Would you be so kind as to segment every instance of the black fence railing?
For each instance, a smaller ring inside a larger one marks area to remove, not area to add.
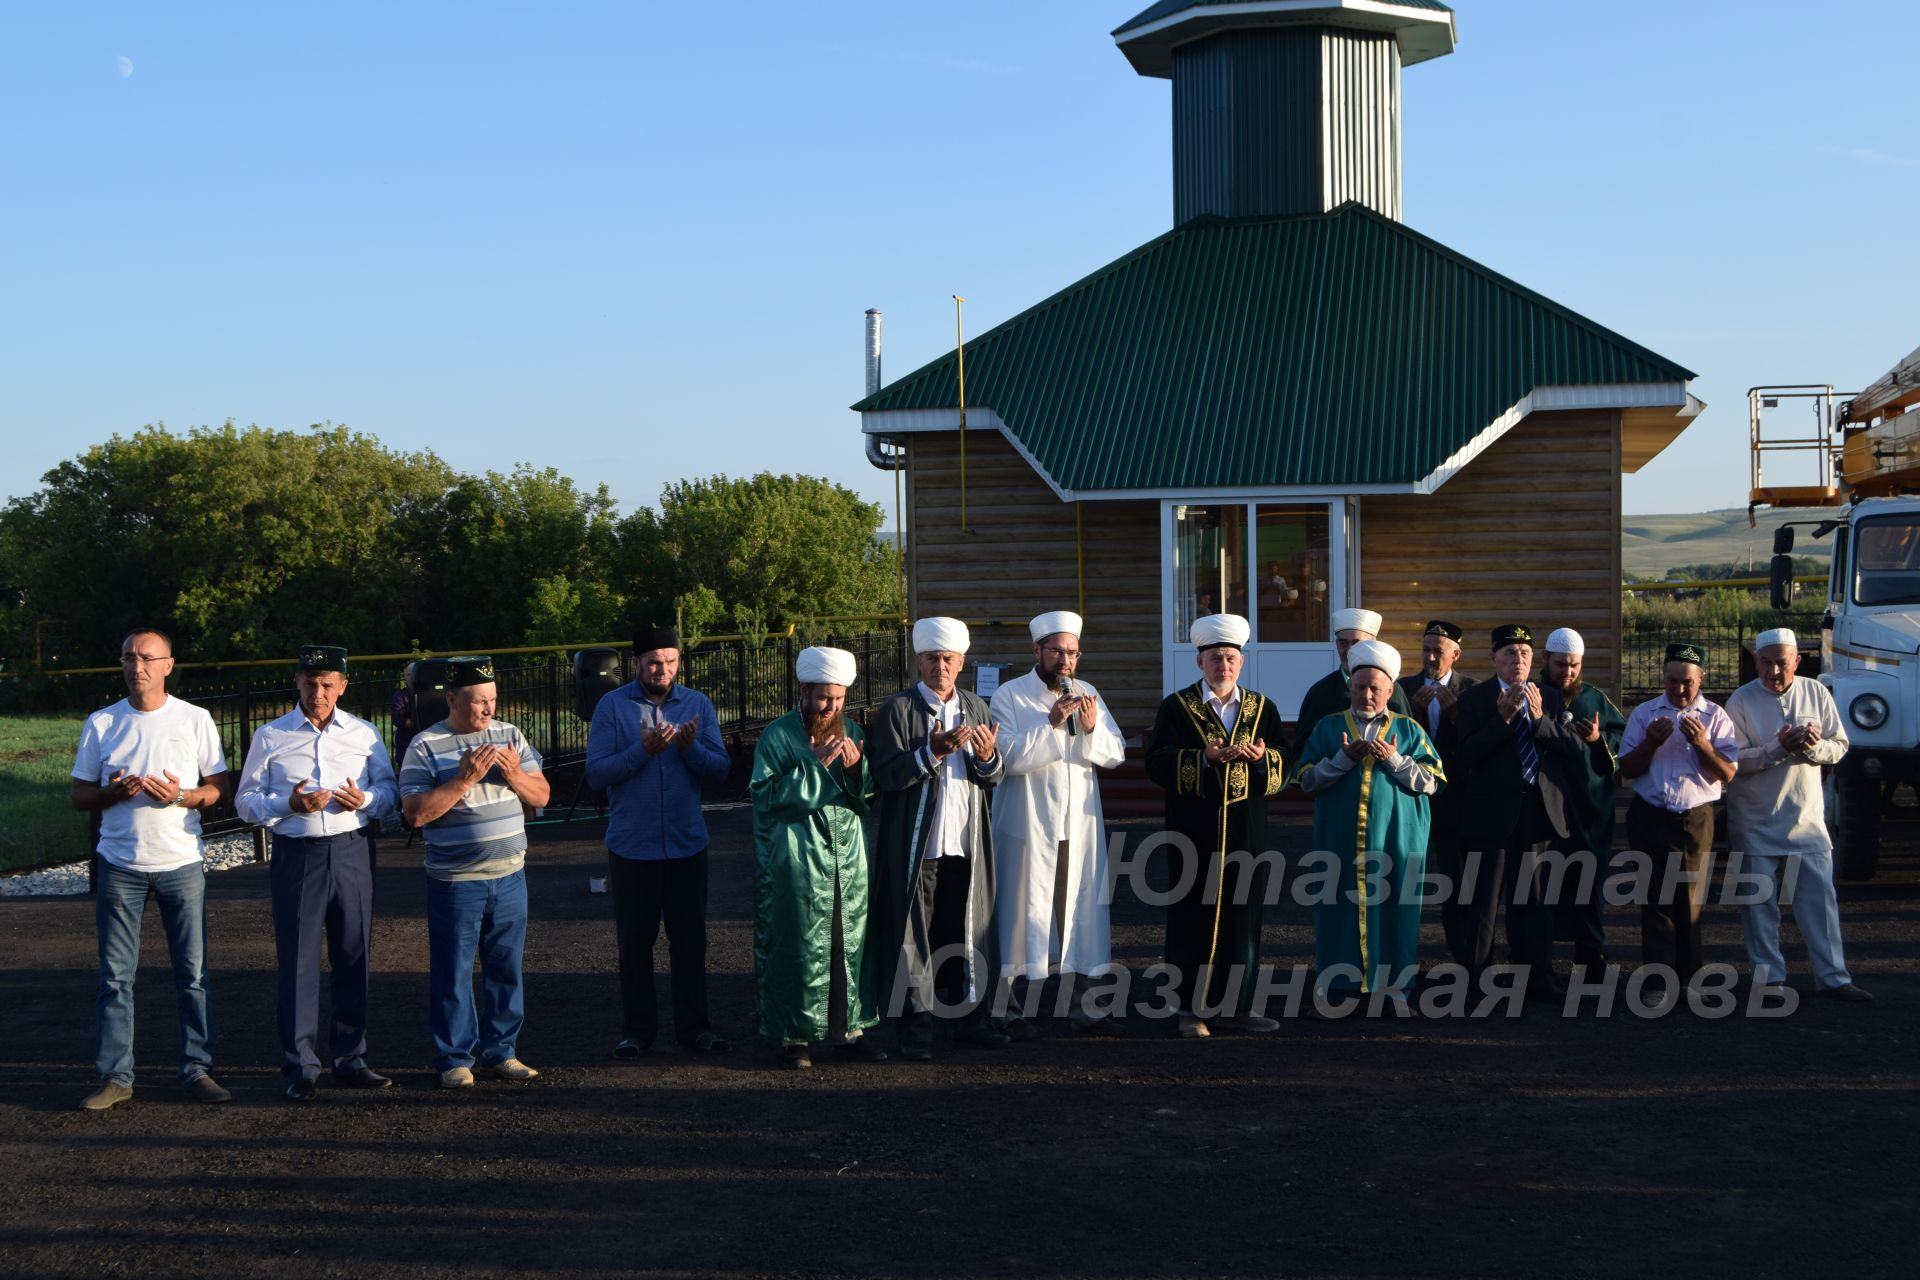
[[[1628,629],[1621,637],[1621,693],[1624,710],[1664,693],[1662,674],[1667,645],[1684,641],[1704,647],[1707,659],[1703,672],[1703,693],[1719,703],[1752,676],[1751,645],[1761,631],[1777,626],[1789,626],[1798,635],[1803,654],[1801,674],[1817,675],[1820,612],[1790,615],[1760,624],[1743,623],[1676,627],[1664,624],[1648,624]]]

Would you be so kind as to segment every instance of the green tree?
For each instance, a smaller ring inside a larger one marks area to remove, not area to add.
[[[675,608],[699,610],[703,624],[716,623],[715,605],[735,628],[755,627],[780,629],[803,617],[890,614],[898,610],[897,552],[875,539],[885,516],[880,506],[862,501],[854,491],[821,478],[763,473],[745,480],[720,476],[671,484],[663,491],[658,512],[646,508],[622,522],[622,580],[640,611],[661,621],[675,617]]]

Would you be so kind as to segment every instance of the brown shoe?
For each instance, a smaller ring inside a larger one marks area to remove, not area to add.
[[[221,1086],[208,1074],[202,1073],[186,1084],[185,1091],[190,1098],[197,1102],[209,1104],[230,1103],[233,1099],[231,1092]]]
[[[96,1090],[85,1097],[79,1104],[80,1109],[92,1111],[106,1111],[134,1096],[132,1088],[107,1079]]]

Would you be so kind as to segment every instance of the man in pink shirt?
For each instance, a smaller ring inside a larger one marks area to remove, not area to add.
[[[1653,859],[1654,878],[1642,907],[1643,963],[1669,966],[1682,986],[1701,968],[1701,918],[1710,868],[1714,823],[1712,806],[1736,772],[1737,731],[1724,709],[1700,695],[1704,651],[1698,646],[1681,642],[1667,647],[1663,672],[1665,695],[1634,708],[1622,738],[1619,770],[1636,792],[1626,815],[1630,844]]]

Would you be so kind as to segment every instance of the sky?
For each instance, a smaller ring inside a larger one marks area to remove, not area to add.
[[[951,349],[958,293],[973,337],[1171,227],[1170,84],[1135,75],[1109,34],[1147,1],[739,3],[11,5],[0,11],[0,499],[30,494],[56,463],[141,426],[345,424],[399,450],[431,449],[464,471],[550,465],[636,509],[676,480],[766,470],[827,476],[892,509],[892,478],[867,464],[851,403],[862,395],[863,311],[882,309],[889,380]],[[1748,386],[1788,381],[1864,386],[1920,343],[1910,306],[1920,275],[1920,146],[1911,74],[1877,64],[1875,50],[1916,48],[1920,7],[1908,0],[1793,2],[1460,0],[1457,51],[1404,72],[1405,222],[1423,233],[1694,370],[1707,414],[1623,487],[1626,513],[1690,512],[1745,504]]]

